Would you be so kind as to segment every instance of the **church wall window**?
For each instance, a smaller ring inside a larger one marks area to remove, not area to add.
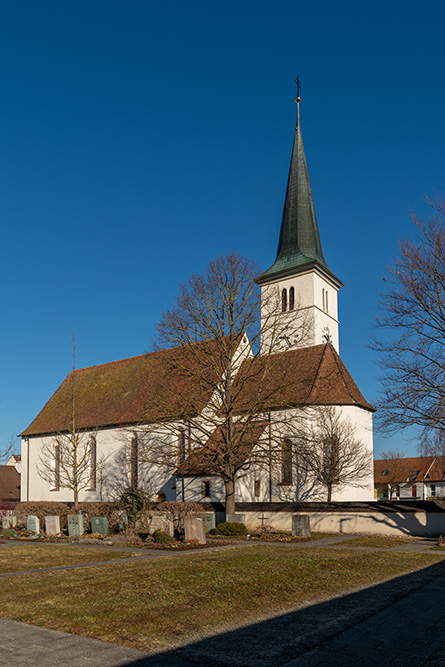
[[[181,429],[179,433],[178,440],[178,463],[180,464],[185,461],[186,455],[186,434],[185,429]]]
[[[284,289],[282,289],[281,299],[282,311],[283,313],[286,312],[287,308],[287,291],[284,287]]]
[[[202,497],[205,498],[209,498],[210,496],[210,481],[206,480],[204,481],[202,481],[201,488]]]
[[[134,433],[131,438],[130,445],[130,485],[132,489],[136,489],[138,485],[138,442],[137,435],[138,434]]]
[[[96,438],[92,435],[90,443],[90,489],[95,490],[97,482],[97,449]]]
[[[261,493],[261,481],[259,480],[255,480],[254,483],[254,496],[256,497],[260,497]]]
[[[292,444],[289,439],[285,439],[282,444],[281,451],[281,484],[292,484]]]
[[[289,288],[289,309],[290,311],[294,310],[295,300],[295,290],[293,286]]]
[[[325,294],[325,312],[328,313],[329,313],[328,295],[328,291],[326,289]]]
[[[323,287],[322,290],[322,310],[325,311],[325,291]]]
[[[60,463],[61,465],[60,456],[60,445],[56,443],[54,450],[54,486],[53,491],[59,491],[60,487]]]

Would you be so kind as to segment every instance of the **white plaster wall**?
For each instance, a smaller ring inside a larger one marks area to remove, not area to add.
[[[339,353],[338,292],[338,288],[319,273],[314,270],[294,276],[278,280],[267,284],[262,287],[262,327],[264,331],[263,350],[268,350],[270,346],[270,336],[277,333],[269,325],[271,313],[275,312],[281,326],[286,325],[288,329],[287,339],[293,344],[289,346],[288,341],[282,342],[277,341],[274,349],[278,350],[322,344],[326,342],[325,335],[327,326],[334,347]],[[281,312],[281,295],[282,289],[287,289],[288,293],[291,286],[295,288],[295,307],[294,311]],[[292,321],[298,329],[301,324],[303,313],[307,320],[307,335],[302,341],[300,335],[292,335]],[[323,306],[323,289],[328,295],[328,313]]]
[[[131,436],[131,431],[124,429],[104,429],[94,433],[96,440],[97,481],[95,490],[85,488],[79,492],[79,500],[83,502],[100,501],[108,501],[114,499],[117,494],[129,486],[128,449]],[[22,438],[23,470],[21,488],[21,501],[46,501],[73,502],[73,493],[71,489],[61,487],[58,491],[52,490],[53,486],[40,475],[38,471],[41,466],[42,449],[48,444],[52,447],[55,445],[53,436]],[[164,492],[168,500],[174,500],[176,496],[175,483],[169,470],[140,462],[138,466],[139,487],[145,490],[155,499],[159,492]],[[100,483],[99,467],[103,469],[103,484]],[[86,433],[85,438],[92,434]]]

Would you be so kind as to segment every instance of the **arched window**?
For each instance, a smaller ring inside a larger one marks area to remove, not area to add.
[[[95,490],[97,481],[97,451],[96,438],[93,436],[91,436],[90,445],[90,489]]]
[[[185,461],[186,455],[186,434],[185,429],[182,428],[179,433],[178,442],[178,463],[180,464]]]
[[[202,481],[202,497],[205,498],[209,498],[211,494],[210,491],[210,481],[206,480],[204,481]]]
[[[130,485],[132,489],[136,489],[138,486],[138,443],[137,434],[133,433],[130,443]]]
[[[327,314],[329,312],[328,299],[328,292],[326,289],[325,294],[325,310]]]
[[[290,311],[294,310],[295,300],[295,291],[293,285],[289,290],[289,309]]]
[[[282,312],[286,312],[287,308],[287,291],[288,290],[284,289],[282,291]]]
[[[58,491],[60,488],[60,445],[56,443],[54,450],[54,490]]]
[[[292,484],[292,444],[289,439],[285,439],[282,444],[281,453],[281,484]]]
[[[322,292],[322,310],[325,311],[325,291],[323,287]]]

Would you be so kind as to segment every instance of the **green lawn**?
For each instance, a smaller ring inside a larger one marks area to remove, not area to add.
[[[13,572],[58,566],[86,563],[98,561],[103,561],[118,558],[128,557],[132,554],[123,552],[112,552],[96,549],[87,549],[79,547],[70,547],[54,545],[41,545],[28,544],[24,545],[14,546],[0,549],[0,573]]]
[[[309,602],[323,599],[424,567],[443,559],[439,554],[401,554],[313,548],[301,550],[291,546],[258,545],[235,548],[218,552],[187,553],[150,560],[111,564],[92,569],[25,575],[3,580],[0,589],[0,609],[3,617],[92,637],[149,651],[161,650],[222,631],[289,611]],[[3,558],[14,558],[14,548],[0,552]],[[79,558],[77,549],[71,549],[72,558]]]

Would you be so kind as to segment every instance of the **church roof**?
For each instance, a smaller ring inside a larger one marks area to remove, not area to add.
[[[322,344],[309,347],[296,349],[257,358],[252,361],[246,361],[240,372],[240,377],[245,376],[245,381],[241,380],[241,387],[236,407],[241,412],[251,409],[252,402],[257,401],[258,411],[310,405],[356,405],[370,411],[375,411],[374,407],[366,401],[332,344]],[[261,392],[258,385],[262,382]],[[268,381],[261,381],[264,377]]]
[[[76,428],[84,429],[153,422],[164,419],[173,419],[187,416],[183,414],[184,406],[181,396],[187,395],[188,416],[199,414],[210,399],[212,388],[222,373],[215,362],[212,371],[207,365],[206,369],[212,376],[206,386],[203,382],[193,382],[193,369],[200,352],[204,356],[210,353],[217,360],[215,341],[199,342],[190,354],[191,347],[167,349],[100,365],[79,369],[70,373],[27,429],[23,432],[22,436],[39,435],[69,431],[72,415],[73,379],[75,379]],[[181,362],[190,370],[186,373],[180,370]]]
[[[227,463],[229,451],[226,444],[227,440],[224,427],[218,427],[213,433],[204,446],[193,450],[182,464],[177,469],[176,474],[180,476],[207,475],[220,474],[221,468]],[[239,469],[249,458],[255,445],[265,430],[268,422],[263,420],[246,424],[239,422],[234,425],[233,445],[230,451],[233,467]]]
[[[188,347],[168,349],[75,371],[75,389],[76,425],[78,429],[92,429],[145,423],[191,417],[200,413],[208,402],[219,375],[215,340],[199,344],[203,353],[214,354],[215,361],[213,375],[205,385],[198,370],[199,382],[193,376],[193,365],[199,360],[195,350],[190,355]],[[369,410],[374,409],[364,398],[332,345],[328,344],[292,350],[245,361],[239,372],[237,408],[239,412],[255,409],[259,412],[268,409],[313,404],[357,405]],[[71,372],[30,425],[21,435],[32,436],[57,433],[69,430],[72,411],[73,371]],[[177,365],[182,356],[189,372],[181,372]],[[260,382],[262,376],[268,381]],[[204,370],[209,373],[209,364]],[[176,358],[172,364],[172,354]]]
[[[323,270],[341,286],[341,283],[329,269],[323,255],[309,176],[300,124],[299,101],[297,97],[298,112],[284,206],[277,255],[274,264],[257,278],[257,282],[261,284],[280,277],[294,274],[316,265]]]
[[[20,499],[20,475],[14,467],[9,465],[0,465],[0,500],[16,501]]]

